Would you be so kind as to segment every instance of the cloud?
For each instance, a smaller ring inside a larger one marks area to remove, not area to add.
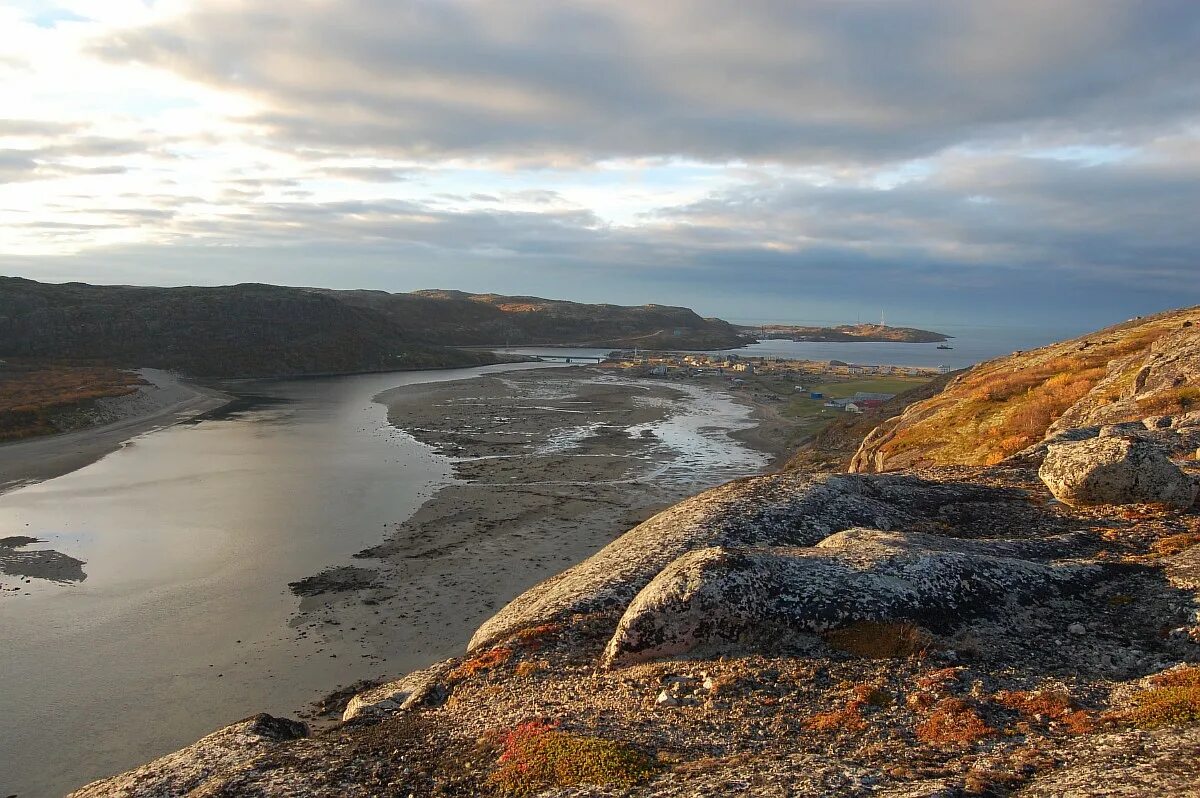
[[[298,0],[284,7],[241,0],[215,0],[169,21],[112,35],[96,43],[93,50],[112,62],[152,65],[203,83],[254,98],[263,108],[254,119],[282,141],[399,156],[593,160],[602,158],[677,155],[711,161],[884,161],[928,155],[953,144],[1028,136],[1070,140],[1127,141],[1148,128],[1177,125],[1196,118],[1200,86],[1191,76],[1200,72],[1200,16],[1191,0],[1086,0],[979,2],[816,2],[691,0],[627,3],[551,0],[404,0]]]
[[[1200,299],[1195,209],[1200,201],[1200,9],[1191,0],[961,0],[854,0],[614,3],[592,0],[297,0],[284,6],[259,0],[113,0],[46,28],[0,8],[0,61],[22,68],[0,134],[0,267],[36,276],[123,282],[275,282],[409,289],[437,286],[630,302],[691,303],[712,314],[828,317],[863,307],[1000,318],[1079,314],[1095,321]]]

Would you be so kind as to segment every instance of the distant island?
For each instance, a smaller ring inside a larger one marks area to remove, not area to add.
[[[938,332],[906,327],[894,327],[877,324],[856,324],[831,327],[788,325],[770,325],[743,328],[747,333],[756,335],[763,340],[788,340],[810,342],[860,342],[927,343],[938,343],[947,341],[952,337]]]

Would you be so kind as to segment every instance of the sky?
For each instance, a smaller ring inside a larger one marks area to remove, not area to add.
[[[1200,303],[1200,4],[1191,0],[738,0],[290,0],[286,3],[245,0],[0,0],[0,273],[48,281],[167,285],[255,282],[398,291],[445,288],[633,304],[681,304],[728,319],[806,322],[888,318],[889,323],[1098,326],[1156,310]]]

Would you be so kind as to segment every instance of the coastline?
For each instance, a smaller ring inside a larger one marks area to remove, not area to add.
[[[170,426],[191,417],[220,408],[232,401],[233,397],[218,390],[191,382],[171,373],[155,369],[140,369],[139,373],[149,382],[131,396],[100,400],[106,411],[118,417],[114,421],[45,437],[0,444],[0,495],[27,484],[44,481],[76,471],[117,450],[130,439],[154,430]]]
[[[387,407],[389,424],[450,459],[452,479],[434,491],[412,516],[391,526],[384,541],[355,555],[353,564],[335,565],[290,586],[301,602],[292,623],[301,633],[320,640],[356,640],[364,657],[417,668],[461,653],[474,628],[521,592],[587,557],[649,516],[707,487],[764,470],[769,463],[768,435],[740,437],[753,424],[743,402],[712,389],[617,377],[586,366],[492,374],[465,380],[398,387],[374,397]],[[341,713],[337,701],[326,701],[300,714],[311,723],[333,722]]]

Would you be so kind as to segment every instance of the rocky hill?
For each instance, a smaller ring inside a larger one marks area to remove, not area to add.
[[[976,392],[997,378],[996,392],[966,401],[999,404],[1021,396],[1032,402],[1072,385],[1042,429],[1050,434],[995,465],[931,466],[884,474],[789,471],[731,482],[683,501],[641,523],[586,560],[523,593],[482,625],[461,655],[351,697],[339,725],[315,731],[297,722],[261,714],[229,726],[172,755],[79,790],[76,796],[618,796],[764,795],[917,798],[1200,795],[1200,618],[1200,412],[1185,404],[1198,386],[1191,310],[1145,319],[1030,354],[1021,371],[1025,393],[1015,393],[1013,366],[993,363],[955,379],[941,395],[922,401],[956,409],[968,382]]]
[[[50,285],[17,278],[0,278],[0,357],[177,370],[193,376],[225,378],[354,372],[493,363],[491,357],[427,344],[407,334],[382,315],[304,290],[254,284],[209,288],[151,288],[78,284]]]
[[[1071,340],[989,361],[957,376],[940,394],[912,405],[871,432],[853,459],[851,470],[858,472],[891,471],[915,466],[995,464],[1039,442],[1049,433],[1200,410],[1200,308],[1191,308],[1140,318]]]
[[[450,345],[528,345],[545,344],[621,348],[719,349],[736,347],[752,340],[740,334],[735,327],[719,319],[704,318],[687,308],[655,305],[625,306],[606,304],[587,304],[534,297],[473,294],[442,289],[393,294],[380,291],[320,291],[352,305],[381,312],[414,336]]]
[[[436,292],[397,294],[373,291],[334,291],[251,284],[220,287],[161,288],[39,283],[25,279],[0,277],[0,358],[47,360],[77,364],[171,369],[202,377],[274,376],[476,365],[497,360],[490,353],[462,351],[449,346],[547,343],[604,346],[730,347],[744,342],[728,323],[702,318],[685,308],[590,305],[533,298]]]

